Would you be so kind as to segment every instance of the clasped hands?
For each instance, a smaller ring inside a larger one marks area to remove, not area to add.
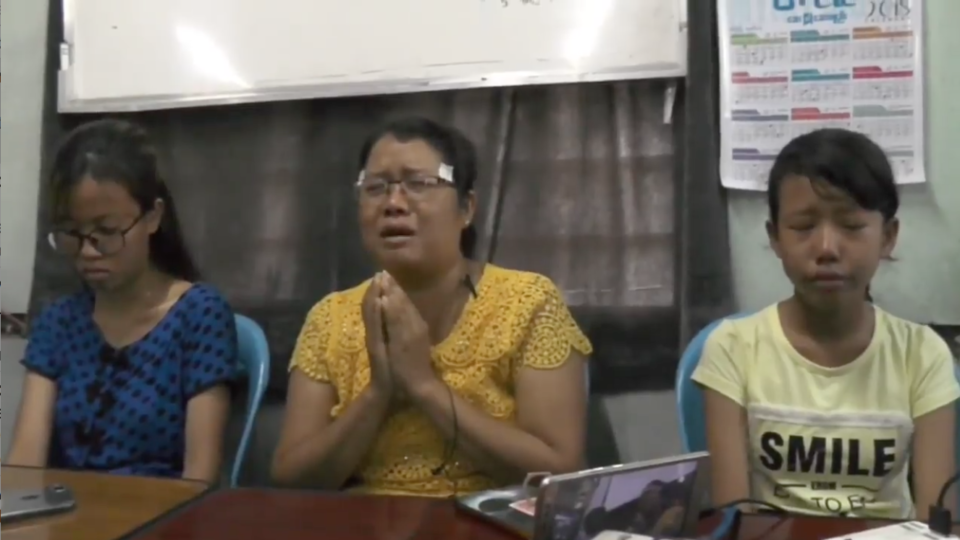
[[[370,360],[371,376],[371,389],[384,398],[412,397],[426,391],[439,380],[433,368],[431,358],[431,344],[427,325],[403,290],[387,272],[380,272],[374,276],[363,300],[362,313],[366,334],[366,346]]]

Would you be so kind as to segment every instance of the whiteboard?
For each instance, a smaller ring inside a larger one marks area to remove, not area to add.
[[[0,153],[7,156],[0,166],[3,187],[0,207],[3,229],[0,271],[3,287],[0,291],[0,301],[4,313],[28,313],[34,272],[38,232],[38,205],[40,198],[42,134],[49,3],[35,0],[2,0],[4,14],[8,23],[3,29],[2,65],[4,78],[3,83],[2,110],[3,131]]]
[[[685,76],[686,36],[682,0],[64,0],[64,42],[60,50],[59,105],[60,112],[100,112],[144,110],[231,103],[393,93],[461,88]]]

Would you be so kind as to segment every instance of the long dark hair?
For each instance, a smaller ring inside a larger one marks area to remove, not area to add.
[[[432,120],[421,117],[409,117],[393,121],[381,127],[368,136],[361,148],[358,165],[361,170],[365,167],[374,145],[383,137],[389,135],[401,142],[416,140],[424,141],[440,154],[443,162],[453,167],[453,179],[461,205],[466,204],[467,197],[473,189],[478,173],[476,147],[462,132],[455,128],[442,125]],[[460,239],[460,250],[465,257],[473,258],[479,236],[475,227],[471,222],[462,232]]]
[[[85,124],[72,131],[64,140],[55,155],[50,173],[52,214],[55,221],[63,220],[72,189],[85,178],[114,182],[124,187],[138,204],[142,213],[150,211],[158,198],[164,202],[164,212],[158,229],[149,239],[150,262],[160,271],[173,277],[191,282],[200,280],[200,274],[185,244],[173,200],[160,172],[157,155],[147,133],[142,127],[124,120],[104,119]]]

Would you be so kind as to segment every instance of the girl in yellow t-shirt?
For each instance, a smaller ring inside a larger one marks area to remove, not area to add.
[[[568,472],[581,467],[585,435],[586,396],[584,363],[592,347],[574,321],[555,285],[543,276],[478,263],[468,259],[475,240],[473,183],[478,173],[474,147],[460,132],[425,119],[398,120],[373,135],[361,150],[359,179],[356,185],[361,233],[364,245],[384,272],[352,289],[331,294],[317,304],[308,315],[293,355],[285,420],[273,463],[273,476],[278,482],[338,489],[354,479],[363,491],[384,494],[446,496],[521,482],[527,472]]]
[[[795,290],[793,296],[746,318],[726,321],[711,333],[693,378],[704,387],[708,446],[713,460],[712,497],[717,505],[747,498],[758,499],[796,513],[826,514],[893,518],[925,517],[943,485],[955,470],[955,402],[960,395],[951,354],[945,342],[927,327],[894,317],[869,301],[869,284],[881,261],[891,255],[898,236],[898,200],[893,171],[883,151],[866,136],[845,130],[825,129],[795,138],[780,152],[770,173],[768,197],[770,217],[767,227],[770,242]],[[910,469],[913,474],[913,495],[907,482]]]

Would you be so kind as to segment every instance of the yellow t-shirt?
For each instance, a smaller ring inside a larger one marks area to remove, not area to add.
[[[553,369],[565,363],[573,350],[586,356],[592,352],[590,343],[577,326],[555,285],[543,275],[505,269],[488,264],[476,286],[477,296],[468,301],[459,320],[447,338],[432,349],[433,365],[446,384],[462,398],[494,418],[506,422],[515,422],[514,378],[520,368]],[[442,434],[421,411],[412,406],[404,406],[391,412],[360,468],[363,491],[384,494],[441,496],[495,488],[497,484],[460,454],[455,454],[441,476],[433,472],[442,465],[447,443]],[[337,390],[338,402],[331,412],[332,417],[338,417],[370,382],[370,366],[365,344],[365,330],[361,312],[362,299],[369,285],[368,281],[355,288],[329,295],[313,307],[300,334],[290,367],[298,369],[316,381],[332,384]]]
[[[910,519],[915,513],[908,485],[908,472],[914,420],[960,398],[960,386],[955,379],[953,360],[946,343],[928,327],[897,318],[875,307],[875,333],[865,352],[848,365],[830,369],[807,360],[789,343],[782,329],[777,304],[754,315],[721,323],[709,336],[693,380],[743,405],[747,413],[752,497],[772,503],[792,512]]]

